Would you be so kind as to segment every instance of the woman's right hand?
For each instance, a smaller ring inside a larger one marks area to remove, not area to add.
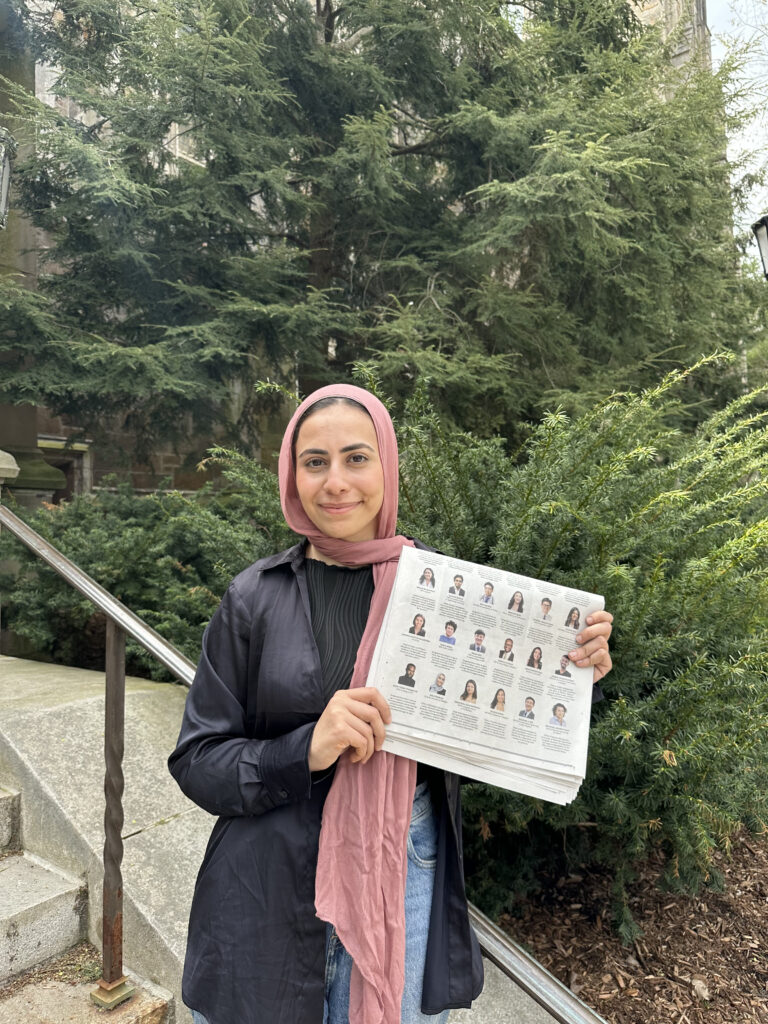
[[[332,697],[315,726],[309,752],[309,771],[321,771],[330,767],[346,749],[351,748],[351,761],[366,763],[375,752],[381,749],[385,736],[385,726],[391,722],[391,714],[387,701],[375,687],[360,687],[350,690],[339,690]]]

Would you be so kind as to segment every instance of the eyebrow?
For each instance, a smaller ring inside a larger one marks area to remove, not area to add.
[[[365,448],[375,453],[375,449],[370,445],[364,442],[360,442],[344,446],[340,450],[341,453],[346,453],[363,448]],[[301,452],[298,457],[301,458],[307,455],[327,455],[329,450],[321,449],[316,449],[308,448]]]

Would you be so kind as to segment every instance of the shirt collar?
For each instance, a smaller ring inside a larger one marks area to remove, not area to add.
[[[302,539],[298,543],[291,547],[274,555],[270,556],[263,560],[261,565],[262,571],[267,571],[288,564],[295,572],[305,560],[305,550],[306,540]]]

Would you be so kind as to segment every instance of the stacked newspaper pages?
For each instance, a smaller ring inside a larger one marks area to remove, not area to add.
[[[586,769],[593,668],[578,668],[567,658],[587,615],[605,607],[600,596],[406,546],[401,555],[396,579],[374,655],[367,685],[379,687],[393,712],[383,749],[466,776],[561,805],[575,798]]]

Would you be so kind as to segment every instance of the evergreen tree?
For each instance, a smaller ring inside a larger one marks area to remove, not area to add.
[[[368,359],[397,399],[407,396],[416,380],[429,376],[434,407],[465,428],[516,438],[521,420],[535,419],[555,400],[583,409],[617,384],[654,380],[659,364],[680,364],[719,346],[733,349],[756,333],[730,233],[732,200],[723,140],[725,78],[698,67],[675,72],[657,35],[640,31],[627,5],[617,0],[538,0],[525,9],[476,0],[351,0],[346,4],[253,0],[148,0],[136,8],[98,0],[66,0],[50,9],[13,0],[30,53],[57,66],[58,109],[42,107],[17,92],[19,118],[35,129],[36,148],[17,173],[21,205],[51,241],[40,296],[0,279],[0,348],[24,357],[0,384],[0,400],[41,401],[84,420],[103,411],[120,411],[139,432],[168,435],[186,424],[185,414],[224,425],[223,435],[252,442],[257,376],[311,385],[347,376],[354,361]],[[737,374],[717,384],[720,400],[741,385]],[[73,118],[67,97],[85,114]]]

